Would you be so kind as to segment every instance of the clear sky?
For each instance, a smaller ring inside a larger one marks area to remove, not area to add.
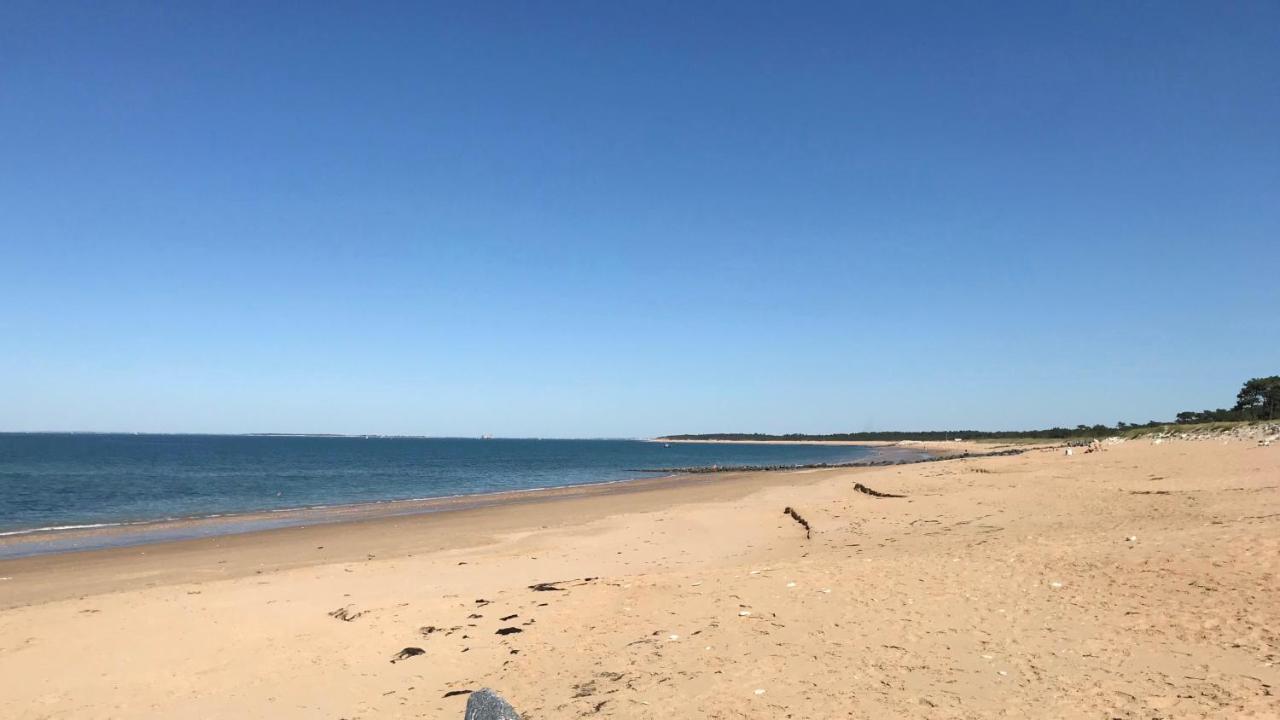
[[[0,4],[0,430],[257,431],[549,436],[643,436],[673,432],[1008,428],[1169,418],[1178,410],[1230,406],[1243,379],[1280,372],[1280,4],[1275,2],[923,3],[335,3],[7,2]]]

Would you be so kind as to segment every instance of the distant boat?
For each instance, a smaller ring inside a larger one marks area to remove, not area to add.
[[[480,439],[484,440],[488,440],[493,439],[493,435],[483,434]]]
[[[668,443],[664,443],[664,448],[669,448],[670,446],[670,444]]]

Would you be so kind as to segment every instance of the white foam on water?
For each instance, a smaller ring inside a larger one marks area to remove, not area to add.
[[[36,533],[83,529],[122,526],[129,523],[116,523],[100,523],[73,525],[51,526],[0,532],[0,537],[6,536],[23,535]]]

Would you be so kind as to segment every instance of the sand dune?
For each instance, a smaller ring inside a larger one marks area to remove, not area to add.
[[[1278,717],[1280,690],[1280,448],[1207,441],[1120,444],[1099,453],[1067,457],[1057,451],[876,469],[742,475],[691,485],[475,510],[0,563],[0,679],[0,716],[8,718],[86,717],[461,718],[466,690],[495,687],[529,718],[1034,717]],[[852,490],[854,483],[906,498],[879,498]],[[789,505],[812,526],[812,538],[782,509]]]

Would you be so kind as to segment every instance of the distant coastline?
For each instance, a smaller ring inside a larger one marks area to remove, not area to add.
[[[738,442],[794,444],[846,444],[873,445],[879,443],[920,442],[947,442],[993,440],[1058,440],[1086,436],[1093,437],[1117,434],[1118,429],[1100,425],[1091,427],[1083,426],[1075,429],[1057,428],[1042,430],[1012,431],[987,431],[965,430],[933,431],[875,431],[851,433],[810,434],[724,433],[680,434],[661,436],[653,439],[660,442]]]
[[[683,444],[742,444],[765,445],[802,445],[860,446],[873,447],[896,444],[896,442],[871,440],[840,440],[814,439],[767,439],[689,438],[682,436],[652,438],[649,442]],[[910,443],[915,441],[896,441]]]

